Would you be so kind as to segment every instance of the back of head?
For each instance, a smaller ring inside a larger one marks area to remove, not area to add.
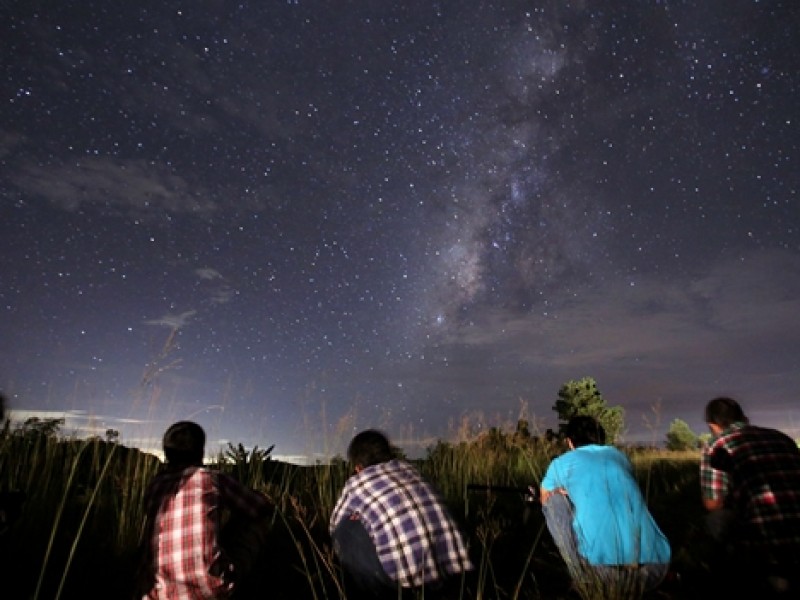
[[[163,448],[166,459],[172,466],[184,466],[201,465],[203,461],[205,442],[205,433],[201,426],[191,421],[181,421],[175,423],[168,428],[163,437]]]
[[[571,441],[575,447],[579,447],[591,444],[601,445],[605,444],[606,438],[605,430],[602,426],[594,417],[582,415],[573,417],[570,419],[565,429],[565,434]]]
[[[705,422],[711,424],[715,424],[723,428],[726,428],[736,422],[749,422],[740,405],[733,399],[726,397],[717,397],[708,402],[705,409]]]
[[[349,462],[354,465],[365,467],[389,461],[393,458],[391,447],[388,438],[381,432],[377,430],[371,429],[358,433],[352,440],[349,445],[347,453]]]

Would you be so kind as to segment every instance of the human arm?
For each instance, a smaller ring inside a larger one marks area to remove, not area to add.
[[[540,501],[543,506],[553,494],[557,494],[568,495],[567,490],[562,487],[558,487],[554,489],[550,490],[546,489],[544,486],[540,486]]]
[[[550,497],[555,494],[568,495],[565,482],[562,471],[561,466],[564,461],[563,457],[556,458],[551,462],[542,479],[540,485],[539,492],[540,504],[545,505]]]
[[[345,519],[350,519],[359,514],[361,508],[358,504],[358,498],[361,496],[355,492],[353,478],[356,476],[352,476],[346,482],[334,506],[329,523],[329,530],[332,535],[338,524]]]
[[[343,507],[345,500],[344,493],[342,493],[337,500],[331,515],[329,522],[329,531],[332,536],[335,531],[337,526],[342,519],[343,511]]]
[[[217,477],[217,482],[221,496],[225,505],[240,514],[251,519],[255,519],[268,515],[273,505],[265,495],[242,484],[234,478],[224,474],[219,473]]]
[[[705,509],[709,511],[719,510],[725,507],[727,497],[730,490],[730,481],[728,473],[725,471],[714,467],[712,458],[716,452],[725,450],[713,444],[704,449],[701,455],[700,468],[701,501]]]
[[[702,500],[705,508],[709,511],[718,510],[724,508],[724,501],[720,499],[712,498],[703,498]]]

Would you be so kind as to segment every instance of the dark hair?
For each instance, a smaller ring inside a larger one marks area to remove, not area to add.
[[[749,421],[740,405],[734,400],[728,397],[717,397],[708,402],[705,409],[705,422],[711,424],[715,424],[723,428],[725,428],[737,422],[741,422],[748,423]]]
[[[565,436],[570,439],[575,447],[584,446],[590,444],[596,444],[601,445],[605,444],[606,438],[605,430],[595,417],[584,415],[572,417],[569,421],[565,428]]]
[[[347,450],[348,460],[355,466],[366,467],[388,461],[393,458],[392,450],[388,439],[385,434],[377,430],[371,429],[358,433],[351,441]]]
[[[185,466],[202,464],[206,437],[203,428],[196,423],[189,421],[179,421],[170,426],[166,431],[163,438],[163,448],[167,461],[174,465]]]

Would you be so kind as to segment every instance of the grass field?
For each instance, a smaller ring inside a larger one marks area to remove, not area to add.
[[[62,440],[47,436],[22,436],[6,430],[0,442],[0,490],[21,490],[26,497],[20,513],[0,537],[0,560],[18,590],[13,598],[41,600],[64,598],[129,598],[133,584],[136,550],[143,517],[142,493],[161,463],[155,457],[118,444],[95,440]],[[567,597],[569,578],[545,528],[539,504],[526,502],[523,494],[514,490],[538,482],[551,458],[561,449],[540,440],[500,434],[457,444],[438,443],[418,465],[439,489],[469,538],[475,569],[467,579],[462,598],[531,599]],[[303,600],[348,598],[332,555],[326,526],[335,501],[349,471],[342,461],[330,465],[298,466],[272,461],[268,455],[243,452],[220,456],[215,465],[269,496],[275,504],[268,545],[250,579],[242,586],[237,597]],[[702,513],[699,498],[697,452],[675,453],[642,449],[630,452],[638,478],[656,519],[672,543],[675,569],[682,579],[666,583],[654,598],[699,598],[709,590],[703,558]]]

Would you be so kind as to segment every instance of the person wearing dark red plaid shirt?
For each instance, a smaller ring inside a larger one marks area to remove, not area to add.
[[[141,594],[146,600],[205,600],[229,598],[233,592],[235,579],[241,575],[230,556],[237,548],[221,547],[221,512],[230,511],[232,522],[246,522],[249,526],[238,525],[240,535],[245,529],[256,533],[233,539],[232,544],[257,544],[263,541],[257,534],[265,530],[266,518],[271,506],[266,497],[244,486],[232,477],[203,466],[205,433],[198,424],[182,420],[169,427],[164,436],[163,444],[167,465],[151,482],[145,494],[146,520],[143,538],[144,554],[138,583]],[[251,554],[258,549],[250,548]]]
[[[797,594],[797,572],[800,567],[800,450],[795,441],[780,431],[751,425],[739,404],[734,399],[719,397],[710,401],[705,408],[705,419],[714,438],[701,455],[700,476],[703,504],[709,512],[707,522],[709,532],[717,544],[717,561],[725,572],[737,571],[750,573],[757,585],[764,585],[767,591],[785,594]],[[744,569],[734,568],[739,563]]]
[[[347,576],[361,592],[366,592],[371,598],[398,598],[399,591],[404,597],[424,593],[425,599],[448,593],[448,588],[461,582],[458,576],[472,569],[466,545],[457,525],[436,491],[409,462],[394,458],[388,438],[377,430],[366,430],[355,436],[348,447],[348,458],[356,471],[347,481],[335,506],[330,521],[330,529],[336,553]]]

